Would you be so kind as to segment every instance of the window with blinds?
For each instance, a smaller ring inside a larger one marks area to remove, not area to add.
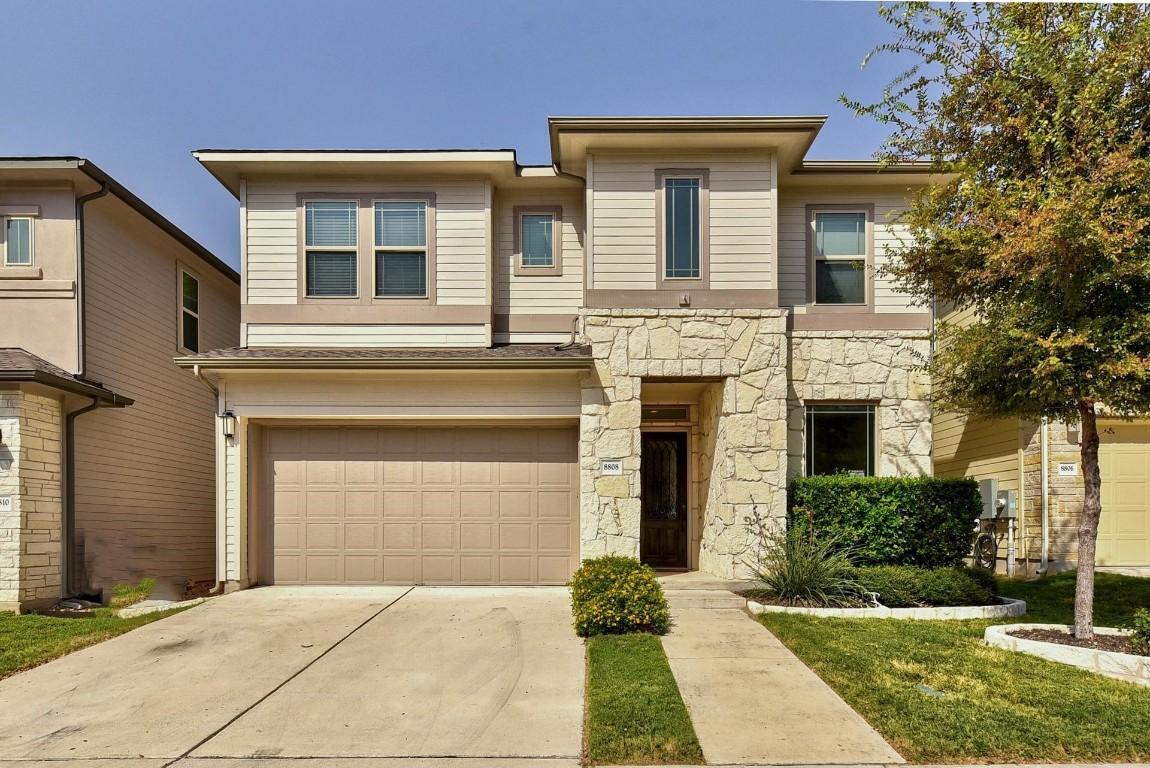
[[[427,208],[427,201],[386,201],[374,203],[375,293],[377,298],[423,298],[428,295]]]
[[[824,212],[815,212],[813,224],[814,230],[814,283],[816,304],[861,305],[866,303],[867,214],[863,212]]]
[[[358,248],[357,224],[358,218],[358,203],[353,201],[305,202],[305,268],[306,296],[314,297],[351,298],[357,296]]]

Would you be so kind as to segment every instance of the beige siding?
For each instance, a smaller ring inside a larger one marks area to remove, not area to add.
[[[305,324],[248,324],[247,329],[247,345],[253,347],[431,347],[486,346],[487,325],[358,325],[336,324],[325,325]]]
[[[710,206],[710,287],[714,289],[770,289],[775,287],[772,227],[773,158],[768,154],[741,153],[697,155],[595,155],[591,162],[593,250],[592,289],[654,289],[656,274],[656,170],[664,168],[706,168],[709,172]]]
[[[496,219],[496,289],[495,312],[502,314],[575,314],[583,301],[583,249],[582,234],[584,226],[583,201],[579,194],[548,195],[538,193],[530,195],[499,195]],[[562,206],[562,276],[518,276],[514,275],[515,207],[533,205]]]
[[[1020,490],[1020,447],[1019,426],[1017,422],[980,419],[953,413],[936,413],[934,420],[934,434],[933,453],[935,473],[940,476],[953,477],[997,478],[1000,490]]]
[[[74,196],[71,188],[20,187],[5,184],[0,189],[0,206],[38,207],[40,215],[33,219],[34,246],[33,269],[40,269],[41,279],[10,279],[9,274],[27,272],[27,268],[4,267],[0,258],[0,347],[20,347],[70,372],[78,371],[75,286],[77,252],[75,235]]]
[[[102,409],[82,416],[77,420],[76,460],[78,556],[83,558],[79,573],[89,586],[105,589],[147,576],[176,586],[187,579],[215,578],[215,482],[214,395],[188,372],[177,367],[171,359],[179,353],[177,333],[178,311],[177,264],[183,265],[200,278],[201,349],[235,346],[238,342],[238,286],[111,196],[87,207],[87,261],[86,266],[88,375],[118,393],[134,399],[136,403],[127,409]]]
[[[889,262],[888,249],[897,249],[906,233],[905,228],[893,219],[908,206],[904,190],[878,188],[870,191],[858,189],[784,189],[780,191],[778,232],[779,248],[779,267],[778,282],[780,306],[791,307],[804,305],[807,301],[806,290],[808,263],[806,206],[812,204],[873,204],[875,213],[874,262],[875,271],[874,284],[875,311],[879,313],[918,312],[926,311],[920,306],[910,306],[910,297],[898,291],[891,280],[882,274],[882,268]]]
[[[314,183],[303,180],[291,183],[252,180],[247,185],[246,215],[247,241],[246,304],[297,304],[299,257],[297,199],[299,193],[391,194],[409,191],[434,192],[436,196],[436,217],[437,303],[444,305],[484,305],[488,303],[486,292],[488,186],[484,180],[438,181],[405,185],[393,184],[350,184]]]

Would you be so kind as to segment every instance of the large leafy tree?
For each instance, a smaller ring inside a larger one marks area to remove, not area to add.
[[[849,107],[889,125],[892,132],[881,153],[886,160],[928,160],[941,173],[941,183],[918,192],[903,219],[910,234],[890,269],[899,284],[923,300],[975,310],[970,324],[941,324],[931,369],[937,400],[942,407],[989,417],[1049,418],[1079,423],[1085,496],[1079,531],[1079,562],[1074,627],[1078,637],[1093,636],[1094,560],[1101,507],[1097,417],[1101,411],[1130,417],[1150,411],[1150,10],[1147,6],[1069,3],[940,5],[913,2],[884,6],[878,11],[895,29],[894,39],[871,54],[891,54],[909,66],[874,103],[844,100]]]

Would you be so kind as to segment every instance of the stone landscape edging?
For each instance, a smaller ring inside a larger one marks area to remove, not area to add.
[[[1044,629],[1068,632],[1073,628],[1060,624],[1009,624],[990,626],[984,631],[984,645],[1030,654],[1049,660],[1081,668],[1098,674],[1144,686],[1150,687],[1150,658],[1136,655],[1067,645],[1011,636],[1010,632],[1022,629]],[[1094,633],[1105,635],[1121,635],[1126,633],[1119,629],[1096,627]]]
[[[855,608],[829,608],[773,605],[760,603],[751,599],[747,599],[747,608],[752,614],[783,613],[835,618],[870,618],[912,620],[958,620],[1003,618],[1023,616],[1026,612],[1026,603],[1022,600],[1000,597],[998,605],[974,606],[897,608],[877,607]]]

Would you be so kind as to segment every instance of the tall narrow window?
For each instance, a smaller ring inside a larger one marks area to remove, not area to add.
[[[866,305],[867,214],[863,212],[830,212],[822,211],[814,214],[814,283],[816,304],[847,305]]]
[[[700,217],[700,178],[681,178],[672,177],[664,179],[664,235],[665,251],[664,278],[669,279],[698,279],[700,275]]]
[[[521,258],[522,266],[528,268],[548,268],[553,267],[555,258],[553,241],[554,217],[550,214],[523,213],[520,220],[522,253]]]
[[[180,286],[181,300],[180,325],[180,346],[187,351],[195,353],[200,352],[200,321],[199,298],[199,280],[186,272],[181,272]]]
[[[422,201],[375,202],[375,296],[381,298],[423,298],[427,296],[427,201]]]
[[[358,202],[331,201],[305,203],[305,266],[306,296],[312,297],[350,298],[358,295],[357,274],[357,222]]]
[[[807,475],[848,474],[862,476],[874,476],[875,446],[874,426],[875,410],[874,405],[862,404],[839,404],[835,405],[807,405],[806,410],[806,471]]]
[[[31,266],[33,262],[33,232],[32,219],[28,217],[10,217],[5,219],[4,264],[8,266]]]

